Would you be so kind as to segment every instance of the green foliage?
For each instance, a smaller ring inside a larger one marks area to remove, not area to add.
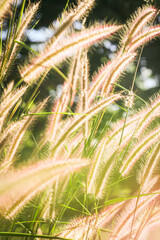
[[[160,36],[160,26],[153,26],[157,11],[153,6],[147,5],[137,10],[124,26],[118,26],[114,24],[95,24],[87,28],[85,24],[85,17],[94,5],[94,0],[88,0],[78,1],[77,5],[64,11],[61,18],[57,20],[60,24],[53,36],[46,44],[41,53],[37,52],[25,44],[24,33],[37,11],[39,4],[30,4],[24,12],[25,0],[24,0],[21,9],[18,19],[16,19],[16,4],[10,8],[14,12],[11,16],[6,42],[1,44],[0,75],[0,81],[3,94],[0,103],[0,196],[0,236],[4,239],[13,239],[14,237],[24,239],[74,239],[78,240],[87,239],[101,239],[101,233],[103,232],[104,239],[114,240],[137,239],[144,234],[146,225],[151,229],[159,220],[160,192],[158,167],[160,158],[160,94],[155,95],[150,101],[146,102],[134,93],[134,79],[131,89],[125,89],[119,82],[120,77],[126,70],[129,65],[135,61],[138,55],[140,59],[144,45],[154,38]],[[92,44],[102,42],[104,38],[109,38],[117,31],[119,46],[115,57],[104,65],[91,78],[89,72],[89,65],[88,52]],[[36,99],[40,86],[52,68],[63,77],[64,81],[61,97],[57,97],[49,111],[42,109],[47,108],[48,98],[37,103]],[[19,67],[21,78],[16,85],[12,80],[4,89],[9,72],[14,77],[14,65],[17,55],[23,47],[30,52],[29,60]],[[116,105],[123,110],[123,117],[113,124],[114,112],[108,116],[105,125],[101,128],[101,123],[110,108]],[[34,123],[40,138],[36,138],[30,128],[36,118],[47,119],[47,123],[42,133],[38,127],[38,123]],[[35,144],[34,150],[30,150],[27,160],[21,148],[30,144],[26,138],[30,132]],[[3,28],[3,20],[8,6],[12,1],[1,2],[0,7],[1,28]],[[68,60],[70,61],[67,77],[59,68],[59,64]],[[72,25],[77,19],[82,22],[82,31],[75,31]],[[134,104],[139,99],[143,104],[140,110],[134,110]],[[29,95],[31,90],[33,91],[27,100],[23,99]],[[22,153],[19,162],[19,153]]]

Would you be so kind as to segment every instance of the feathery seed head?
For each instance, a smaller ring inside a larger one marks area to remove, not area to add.
[[[86,17],[90,11],[91,11],[94,6],[95,2],[95,0],[82,0],[84,1],[78,0],[77,6],[73,6],[73,8],[69,8],[69,10],[64,12],[63,14],[62,12],[61,23],[63,25],[69,23],[70,23],[70,25],[77,20],[79,20],[83,17]]]
[[[144,108],[146,109],[144,110],[141,110],[141,112],[143,111],[143,116],[142,114],[141,120],[138,125],[137,132],[136,134],[137,138],[143,133],[146,128],[147,130],[147,128],[151,122],[153,120],[157,117],[160,117],[160,98],[159,93],[158,95],[154,97],[154,102],[153,99],[150,99],[151,104],[150,104],[148,108]]]
[[[134,37],[137,36],[137,35],[148,22],[149,21],[151,21],[156,12],[156,10],[154,7],[150,6],[145,6],[143,7],[138,9],[136,13],[131,17],[131,20],[128,20],[128,21],[122,30],[122,35],[121,46],[123,46],[123,52],[126,49]]]
[[[117,79],[120,75],[125,69],[133,60],[135,58],[136,54],[134,53],[129,54],[125,53],[122,57],[119,53],[112,61],[109,62],[99,70],[99,71],[94,77],[92,81],[92,84],[88,91],[88,98],[89,104],[93,99],[94,97],[97,93],[100,88],[102,88],[102,92],[101,94],[102,96],[106,96],[111,92],[113,85],[113,83],[115,83]]]
[[[29,5],[24,13],[23,17],[17,32],[16,36],[16,40],[19,41],[20,41],[26,29],[35,15],[39,7],[40,2],[35,3],[37,4],[31,4]]]
[[[131,90],[126,97],[125,100],[125,106],[128,108],[132,108],[134,103],[134,94]]]
[[[39,57],[33,59],[31,64],[27,66],[22,67],[20,73],[21,71],[21,75],[25,82],[29,83],[38,78],[47,68],[51,68],[54,64],[57,64],[61,62],[68,57],[70,57],[74,52],[75,51],[82,47],[87,48],[95,42],[100,41],[104,38],[108,37],[113,33],[121,28],[121,26],[98,25],[85,30],[83,30],[79,33],[75,33],[73,34],[65,40],[62,44],[57,46],[55,50],[55,48],[50,49],[49,47],[44,50]]]
[[[149,41],[156,37],[159,37],[160,33],[160,26],[155,26],[151,27],[139,34],[134,37],[133,38],[131,42],[130,42],[126,48],[127,51],[130,52],[134,52],[136,49],[145,44]]]
[[[10,6],[14,1],[15,0],[1,0],[0,3],[0,20],[3,19],[1,18],[5,16],[3,15],[5,15],[8,10],[9,12]]]
[[[11,144],[9,149],[2,164],[2,171],[5,172],[6,172],[13,163],[14,157],[17,150],[25,133],[27,129],[35,118],[35,116],[33,115],[31,115],[26,117],[22,120],[21,121],[21,125],[14,136],[12,140],[12,144]],[[47,99],[44,100],[44,101],[39,104],[38,105],[34,111],[36,113],[40,111],[44,106],[46,103]]]
[[[108,74],[107,78],[103,86],[101,94],[103,96],[108,96],[108,95],[111,91],[113,87],[113,85],[116,81],[117,79],[120,75],[126,68],[128,65],[128,64],[132,62],[136,55],[136,53],[129,53],[131,54],[126,53],[128,54],[123,54],[123,56],[122,56],[118,54],[117,58],[112,62],[110,70],[110,74]]]
[[[78,0],[78,2],[77,6],[73,6],[73,8],[69,8],[68,12],[66,9],[62,14],[62,15],[59,20],[60,25],[56,32],[55,33],[53,37],[54,38],[51,38],[48,44],[50,45],[50,48],[54,48],[58,42],[66,33],[67,32],[69,32],[69,27],[77,20],[79,20],[84,17],[87,16],[88,12],[93,8],[95,0],[84,0],[82,1]]]
[[[149,158],[144,166],[143,171],[143,179],[142,179],[144,187],[149,184],[149,183],[152,179],[152,176],[158,163],[160,160],[160,142],[158,142],[151,153],[150,154]]]
[[[92,215],[88,217],[85,217],[74,220],[71,223],[59,236],[60,237],[75,238],[76,240],[80,240],[88,238],[88,239],[92,239],[95,238],[96,232],[98,229],[98,228],[103,226],[109,222],[111,221],[112,217],[114,217],[119,210],[122,204],[121,202],[120,204],[116,204],[113,206],[107,208],[100,213]]]
[[[140,159],[141,155],[145,153],[148,148],[150,147],[159,139],[160,135],[160,128],[157,128],[148,135],[143,139],[141,141],[130,153],[128,157],[126,158],[121,167],[120,172],[121,172],[123,176],[127,175],[131,170],[134,164]]]
[[[2,115],[8,114],[8,113],[10,110],[15,104],[23,95],[26,91],[27,89],[26,85],[25,87],[22,87],[11,92],[10,92],[12,87],[12,83],[11,83],[4,94],[4,96],[2,98],[2,102],[0,104],[0,116],[4,116]]]
[[[58,150],[61,145],[65,143],[64,142],[69,135],[74,131],[78,129],[83,123],[91,118],[91,117],[99,112],[104,108],[110,104],[116,101],[117,100],[121,99],[123,97],[119,94],[115,94],[113,95],[112,95],[106,99],[104,99],[100,101],[98,101],[98,103],[93,106],[86,112],[84,112],[84,115],[80,116],[76,116],[72,123],[70,121],[70,124],[63,129],[62,129],[61,133],[59,137],[55,143],[52,150],[52,154],[54,155],[55,151]]]
[[[25,167],[21,170],[15,170],[10,173],[3,174],[1,177],[0,186],[0,212],[10,218],[17,214],[22,207],[39,191],[43,189],[43,188],[56,180],[58,176],[66,175],[88,165],[90,161],[79,159],[67,159],[66,161],[62,161],[58,160],[56,163],[50,160],[38,162],[28,167]]]

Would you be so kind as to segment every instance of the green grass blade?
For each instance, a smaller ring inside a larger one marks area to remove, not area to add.
[[[89,114],[81,113],[65,112],[41,112],[39,113],[30,113],[24,114],[24,116],[33,115],[39,116],[44,115],[58,114],[65,115],[80,115],[84,116],[82,115],[86,116]]]
[[[56,236],[42,235],[32,234],[28,233],[24,233],[10,232],[0,232],[0,236],[13,237],[29,237],[34,238],[36,237],[44,239],[44,238],[47,239],[53,239],[68,240],[72,240],[74,239],[65,238]]]

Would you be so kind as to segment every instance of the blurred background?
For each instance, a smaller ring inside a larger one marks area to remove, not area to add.
[[[154,41],[146,46],[143,51],[141,60],[137,75],[135,88],[136,92],[142,96],[145,100],[149,97],[160,88],[160,40]],[[97,0],[94,8],[87,19],[87,25],[90,21],[92,23],[95,21],[115,22],[119,24],[123,24],[136,9],[146,3],[146,1],[140,0],[126,0],[128,1],[120,0]],[[66,4],[71,5],[77,2],[72,0],[45,0],[41,2],[41,7],[39,12],[36,17],[41,19],[38,24],[34,30],[32,30],[28,36],[28,39],[31,45],[36,48],[36,45],[46,41],[53,33],[48,27],[48,26],[52,24],[56,26],[57,22],[55,21],[65,7]],[[102,63],[106,63],[108,60],[113,58],[117,47],[117,42],[106,40],[104,40],[103,44],[99,45],[95,45],[89,55],[90,61],[90,69],[91,75]],[[124,84],[127,89],[132,81],[132,79],[135,69],[133,66],[128,69],[128,78],[126,75],[124,80]],[[53,87],[55,91],[55,86],[61,84],[63,80],[56,76],[49,85],[53,84],[52,89]],[[158,8],[160,7],[160,1],[158,0],[148,2],[154,5]],[[78,21],[73,25],[76,30],[81,30],[81,25]],[[158,24],[160,21],[160,16],[157,16],[155,24]]]
[[[36,24],[34,29],[29,29],[26,33],[27,37],[27,41],[26,43],[39,52],[43,48],[44,44],[54,33],[54,29],[49,28],[49,26],[53,25],[55,29],[59,24],[57,18],[65,8],[66,5],[76,4],[76,1],[72,0],[41,0],[40,8],[32,24]],[[146,46],[143,51],[138,70],[134,91],[144,99],[147,100],[151,95],[159,90],[160,86],[160,39],[153,41]],[[97,0],[94,8],[87,19],[86,25],[93,23],[96,21],[102,22],[114,22],[122,25],[137,8],[147,3],[152,4],[158,8],[160,7],[160,0],[149,1],[141,0],[126,0],[128,1],[120,0]],[[104,40],[101,45],[95,44],[89,53],[90,65],[90,76],[97,70],[100,65],[106,63],[108,60],[113,58],[117,48],[117,39],[113,40]],[[41,96],[46,96],[50,95],[53,98],[60,94],[62,87],[63,79],[53,70],[51,70],[41,89]],[[132,82],[135,70],[135,66],[133,65],[128,68],[127,73],[122,79],[122,85],[129,89]],[[28,53],[27,50],[23,50],[19,56],[17,62],[18,64],[24,61]],[[78,31],[82,28],[81,23],[77,21],[74,24],[74,28]],[[67,63],[59,67],[67,75],[68,65]],[[154,24],[160,24],[160,15],[158,15]],[[7,31],[3,30],[3,40],[5,40],[6,32]],[[20,8],[22,0],[18,0],[18,4]],[[36,2],[35,0],[31,0],[31,2]],[[19,78],[18,73],[17,74],[17,78]]]

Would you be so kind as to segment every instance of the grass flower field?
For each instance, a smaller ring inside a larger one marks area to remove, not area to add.
[[[0,240],[19,239],[30,240],[34,239],[113,240],[141,240],[145,235],[146,229],[152,230],[159,225],[160,217],[160,177],[159,172],[160,150],[160,94],[156,93],[153,97],[146,102],[134,92],[135,79],[134,78],[129,89],[124,88],[121,78],[131,64],[138,64],[144,47],[152,40],[160,36],[160,25],[153,24],[159,11],[153,6],[147,4],[137,9],[123,26],[115,23],[97,23],[87,26],[86,18],[94,6],[95,0],[79,0],[75,6],[68,6],[57,21],[60,23],[54,34],[45,44],[41,52],[37,52],[25,43],[26,38],[25,31],[31,24],[33,19],[39,8],[39,3],[31,3],[26,7],[25,0],[23,0],[19,14],[17,14],[17,4],[12,0],[2,1],[0,3],[0,19],[1,33],[3,28],[5,19],[9,18],[8,34],[5,41],[0,40],[0,79],[1,89],[0,114]],[[91,76],[88,53],[92,45],[101,43],[105,40],[113,37],[118,41],[117,51],[113,59],[104,64]],[[38,102],[37,97],[41,84],[47,84],[47,76],[52,68],[64,78],[61,95],[56,98],[48,111],[49,97]],[[117,106],[124,111],[123,117],[115,122],[111,121],[114,115],[100,128],[106,110],[112,106]],[[28,136],[33,126],[39,134],[37,140],[32,133],[35,143],[35,148],[31,149],[26,160],[22,149],[27,143]],[[28,51],[29,55],[18,67],[20,77],[18,82],[15,77],[15,62],[22,48]],[[66,76],[58,67],[65,62],[69,65]],[[82,30],[76,31],[73,27],[73,23],[78,20],[82,23]],[[45,118],[46,124],[42,128],[38,128],[37,119]],[[136,101],[141,101],[141,107],[135,108]]]

